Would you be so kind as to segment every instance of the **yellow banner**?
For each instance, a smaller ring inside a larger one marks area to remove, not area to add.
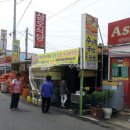
[[[42,54],[38,54],[32,57],[32,65],[46,67],[57,65],[68,64],[78,64],[79,52],[79,48],[75,48],[77,49],[73,49],[61,51],[49,53]]]
[[[97,69],[98,65],[98,47],[97,43],[98,37],[98,19],[88,14],[86,16],[86,27],[85,42],[85,67],[86,69],[90,69],[97,70],[98,68]]]
[[[20,41],[19,40],[15,40],[13,41],[12,52],[12,63],[16,63],[20,62]]]

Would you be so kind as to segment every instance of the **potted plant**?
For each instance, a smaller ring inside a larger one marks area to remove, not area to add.
[[[114,93],[114,90],[106,89],[104,90],[103,90],[105,95],[105,99],[104,102],[105,100],[103,109],[104,115],[105,120],[106,119],[110,119],[112,114],[112,109],[110,105],[111,99]]]
[[[90,111],[90,115],[96,118],[101,119],[103,116],[103,111],[102,106],[105,101],[105,95],[104,91],[101,91],[97,92],[99,91],[94,91],[91,95],[90,93],[89,99],[91,106]]]

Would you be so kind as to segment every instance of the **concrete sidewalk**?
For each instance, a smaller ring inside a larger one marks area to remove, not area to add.
[[[107,121],[105,121],[116,125],[117,125],[130,129],[130,113],[128,112],[122,111],[120,112],[116,115],[116,116],[111,119]]]
[[[110,119],[105,119],[99,120],[92,117],[88,115],[81,116],[78,114],[76,114],[72,111],[74,110],[68,109],[63,109],[55,107],[51,107],[51,108],[56,109],[61,112],[65,112],[64,113],[69,115],[72,116],[79,118],[83,120],[89,120],[99,123],[99,124],[105,122],[103,123],[107,123],[110,124],[108,123],[115,125],[120,126],[124,128],[130,129],[130,113],[122,111],[121,112],[117,112],[119,113],[115,115]]]

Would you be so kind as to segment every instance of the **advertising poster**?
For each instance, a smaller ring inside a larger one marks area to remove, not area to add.
[[[128,80],[129,72],[129,60],[126,58],[123,59],[123,58],[118,59],[120,58],[116,59],[112,59],[112,78],[115,82],[115,80],[120,80],[125,81],[123,80]]]
[[[46,14],[45,14],[39,12],[35,12],[34,27],[34,48],[38,48],[45,49],[46,35]]]
[[[7,30],[1,29],[1,33],[0,46],[0,54],[3,54],[4,53],[5,55],[7,43]]]
[[[15,40],[13,41],[12,52],[12,63],[15,63],[20,62],[20,41],[19,40]]]
[[[83,64],[83,69],[97,70],[98,68],[98,47],[97,43],[98,39],[98,19],[88,14],[83,14],[82,17],[82,43],[81,43],[83,50],[82,56],[83,60],[82,60],[81,64]]]
[[[72,64],[78,64],[79,62],[78,63],[79,55],[79,48],[74,49],[66,50],[54,52],[51,53],[39,54],[32,56],[32,65],[46,67],[57,65]]]

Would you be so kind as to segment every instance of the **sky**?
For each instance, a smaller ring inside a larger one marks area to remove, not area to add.
[[[29,36],[28,43],[28,52],[31,53],[40,53],[40,54],[44,53],[44,49],[38,49],[33,47],[34,23],[34,12],[37,11],[46,14],[47,19],[46,24],[46,52],[51,52],[70,49],[80,47],[81,45],[81,15],[85,13],[89,14],[99,19],[98,20],[98,21],[102,36],[104,45],[107,45],[108,25],[108,23],[116,21],[130,17],[130,0],[15,0],[17,1],[16,16],[16,29],[17,39],[20,40],[20,44],[21,50],[23,53],[25,50],[25,31],[28,26],[29,31],[28,38]],[[7,36],[7,49],[10,50],[12,49],[12,42],[13,34],[12,36],[13,28],[13,16],[14,0],[0,0],[0,29],[4,29],[7,30],[8,35]],[[101,37],[98,33],[98,43],[102,43]]]

